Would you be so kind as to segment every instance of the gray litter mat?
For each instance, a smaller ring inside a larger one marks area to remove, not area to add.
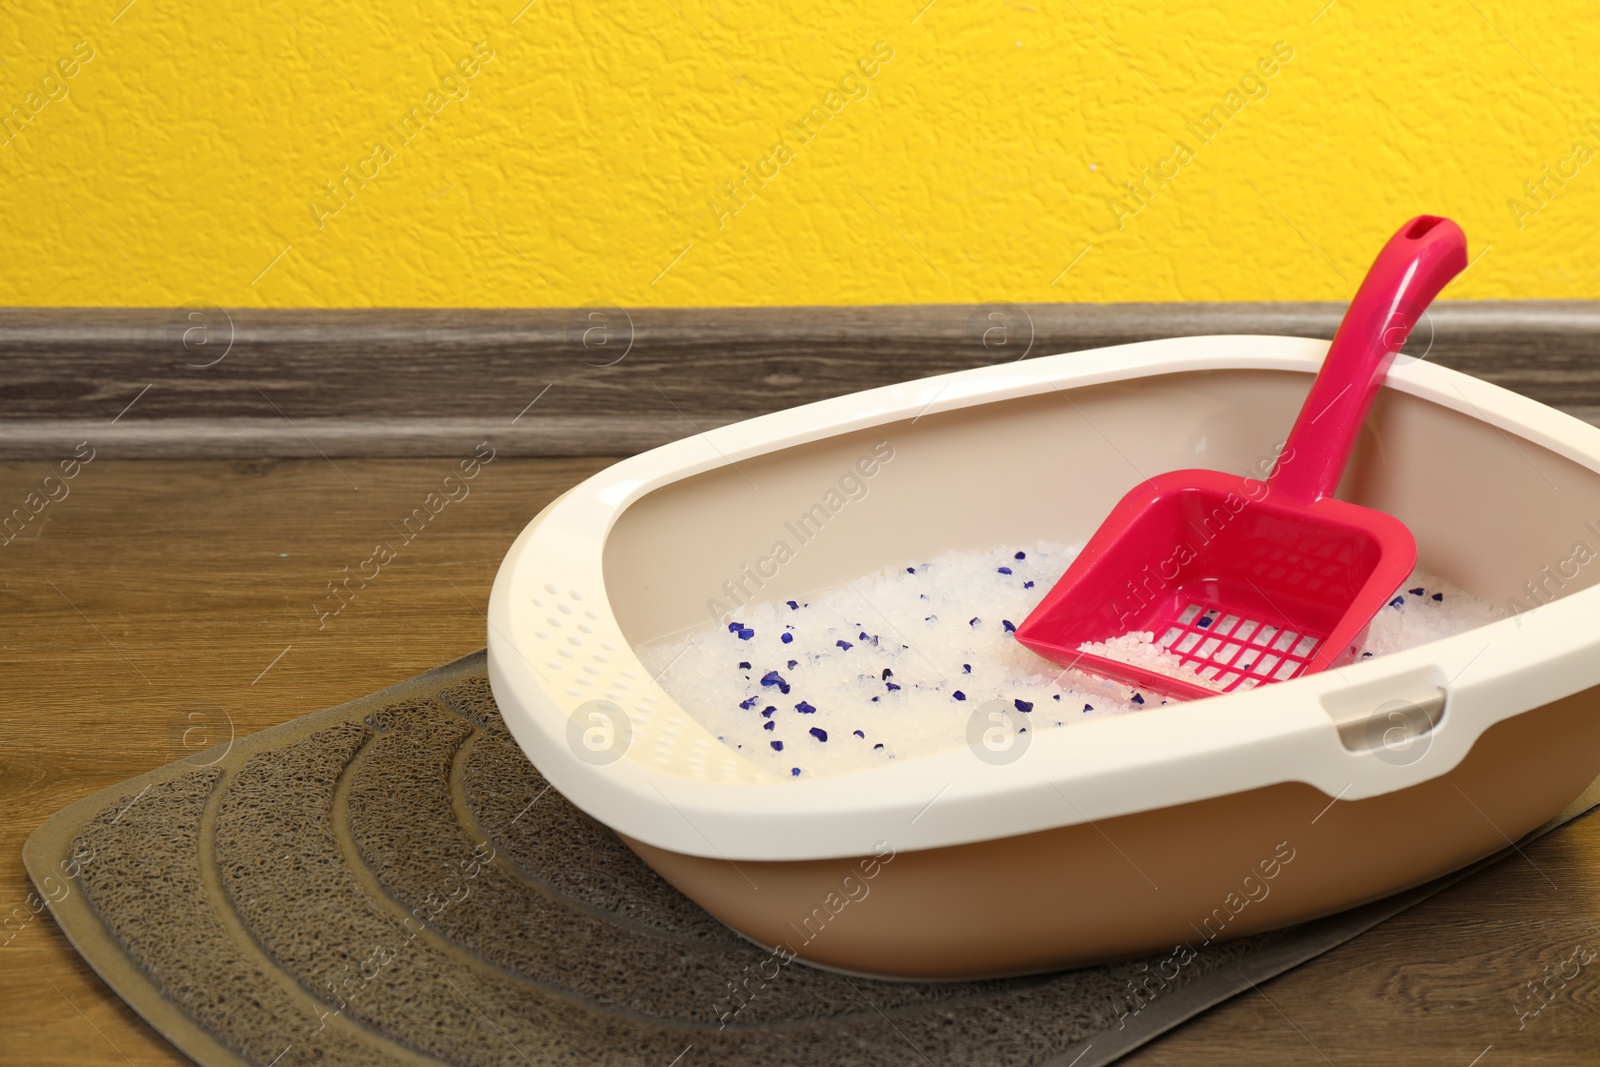
[[[1285,930],[1207,946],[1169,984],[1153,980],[1159,957],[1023,978],[947,983],[866,980],[789,963],[739,1004],[732,991],[772,957],[726,929],[656,876],[613,835],[552,790],[514,744],[491,699],[481,651],[369,696],[187,758],[79,801],[54,816],[25,843],[26,869],[72,944],[107,983],[175,1046],[206,1067],[401,1064],[542,1066],[589,1064],[692,1067],[703,1065],[1025,1065],[1085,1067],[1106,1064],[1209,1007],[1340,944],[1497,858],[1381,902]],[[1600,789],[1592,788],[1534,837],[1600,803]]]

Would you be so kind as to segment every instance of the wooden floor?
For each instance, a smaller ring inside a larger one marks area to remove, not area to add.
[[[0,553],[0,914],[28,915],[20,850],[27,833],[68,802],[224,738],[228,723],[243,735],[369,692],[483,646],[485,601],[498,561],[519,529],[544,504],[606,460],[495,460],[339,614],[320,623],[315,605],[328,603],[327,584],[368,556],[456,465],[448,460],[119,461],[99,456]],[[1140,1064],[1434,1064],[1449,1067],[1600,1062],[1600,814],[1556,832],[1527,851],[1340,948],[1202,1016],[1125,1061]],[[187,1062],[95,979],[44,913],[0,947],[0,1065],[170,1064]],[[0,515],[22,503],[54,465],[0,463]]]

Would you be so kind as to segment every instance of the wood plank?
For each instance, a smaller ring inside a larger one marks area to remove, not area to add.
[[[1216,333],[1268,333],[1330,337],[1343,309],[1332,303],[1234,304],[988,305],[694,309],[14,309],[0,310],[0,457],[48,456],[91,425],[124,456],[304,455],[306,437],[339,454],[394,455],[446,454],[462,438],[521,417],[507,444],[514,454],[593,454],[595,425],[624,453],[664,442],[714,422],[730,421],[875,386],[1021,358],[1168,336]],[[1439,303],[1413,341],[1431,359],[1584,416],[1600,412],[1600,302]]]

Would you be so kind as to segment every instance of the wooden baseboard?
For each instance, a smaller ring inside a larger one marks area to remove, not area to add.
[[[1167,336],[1253,332],[1330,338],[1343,309],[1334,303],[1185,304],[880,306],[835,308],[426,310],[0,309],[0,458],[54,457],[85,439],[110,456],[180,458],[454,455],[487,437],[509,456],[629,454],[716,425],[852,391],[958,369]],[[1600,301],[1441,302],[1416,332],[1413,346],[1432,340],[1427,357],[1600,424]]]
[[[491,441],[499,456],[626,456],[703,430],[733,422],[733,418],[696,416],[693,426],[677,416],[623,419],[599,415],[552,415],[536,418],[531,414],[514,424],[505,419],[460,417],[392,418],[315,417],[290,421],[277,417],[123,419],[115,425],[71,419],[0,420],[0,458],[66,457],[81,443],[91,441],[97,453],[120,458],[215,459],[349,457],[468,457],[480,442]]]

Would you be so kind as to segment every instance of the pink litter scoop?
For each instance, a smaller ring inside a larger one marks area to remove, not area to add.
[[[1467,263],[1465,235],[1451,219],[1421,215],[1404,225],[1380,251],[1338,328],[1328,354],[1269,477],[1264,481],[1210,470],[1177,470],[1150,478],[1126,494],[1057,583],[1016,631],[1018,641],[1051,660],[1165,696],[1190,700],[1287,679],[1349,663],[1358,653],[1372,619],[1411,573],[1417,559],[1415,540],[1403,522],[1385,513],[1333,498],[1364,420],[1397,351],[1432,299]],[[1183,677],[1080,650],[1080,646],[1144,632],[1152,634],[1164,667],[1179,669]]]

